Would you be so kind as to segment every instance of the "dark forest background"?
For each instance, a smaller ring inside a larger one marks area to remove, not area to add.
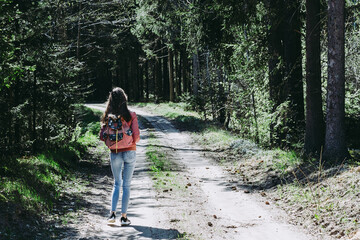
[[[201,113],[204,119],[214,122],[264,147],[276,147],[299,150],[307,155],[319,156],[322,151],[324,159],[337,162],[349,157],[349,148],[360,148],[360,2],[356,0],[264,0],[260,1],[230,0],[154,0],[68,0],[0,0],[0,110],[0,146],[2,155],[29,154],[61,146],[73,138],[77,123],[77,117],[74,106],[83,102],[104,102],[113,86],[123,87],[132,102],[149,101],[157,102],[170,101],[174,102],[183,101],[188,103],[192,109]]]

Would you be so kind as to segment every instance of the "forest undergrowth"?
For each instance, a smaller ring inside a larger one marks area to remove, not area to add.
[[[305,157],[299,152],[292,150],[266,149],[247,139],[243,139],[230,131],[226,130],[210,121],[204,121],[200,115],[195,112],[189,110],[189,106],[185,103],[163,103],[159,104],[141,103],[136,106],[145,108],[153,113],[167,117],[181,130],[190,132],[194,141],[208,150],[207,157],[212,158],[227,171],[236,178],[238,187],[246,193],[258,194],[262,198],[269,199],[269,204],[274,204],[285,210],[289,215],[291,223],[302,226],[313,232],[329,235],[335,238],[350,238],[359,232],[360,210],[359,198],[360,194],[360,165],[359,150],[350,150],[353,159],[345,161],[336,165],[329,166],[319,159]]]
[[[190,110],[186,103],[163,103],[159,104],[139,103],[136,107],[143,107],[152,112],[166,117],[182,131],[188,131],[195,142],[207,150],[207,157],[212,158],[235,178],[238,189],[250,194],[257,194],[271,204],[277,205],[288,212],[292,223],[316,232],[327,234],[336,238],[348,238],[353,236],[359,231],[360,211],[360,165],[359,150],[351,150],[354,159],[332,166],[327,166],[319,159],[303,158],[299,152],[279,149],[266,149],[249,140],[240,137],[209,121],[204,121],[200,115]],[[99,119],[100,113],[77,105],[77,112],[79,123],[75,131],[73,140],[68,145],[42,152],[34,156],[26,156],[1,160],[0,165],[0,234],[1,239],[17,239],[21,236],[42,238],[46,235],[55,238],[60,230],[70,222],[76,221],[76,217],[85,207],[82,197],[92,176],[82,169],[99,163],[96,156],[106,151],[95,145],[98,141]],[[148,158],[155,161],[153,172],[160,188],[165,180],[174,180],[162,170],[172,168],[160,160],[165,156],[158,155],[159,151],[149,148]]]
[[[102,152],[102,149],[97,149],[99,122],[100,113],[89,109],[80,105],[76,107],[76,113],[78,120],[78,125],[74,132],[72,141],[66,145],[53,149],[48,149],[35,155],[9,157],[1,159],[0,166],[0,239],[43,239],[56,238],[61,228],[66,227],[67,223],[74,221],[77,213],[82,207],[82,193],[86,190],[90,176],[84,173],[83,168],[90,164],[97,164],[95,159],[90,156],[96,155],[96,152]],[[92,153],[87,152],[92,148]]]

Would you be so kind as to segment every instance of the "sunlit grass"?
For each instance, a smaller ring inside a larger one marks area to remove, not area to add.
[[[193,134],[193,138],[202,144],[210,147],[214,149],[224,149],[229,148],[232,143],[238,139],[239,138],[235,136],[228,131],[225,130],[214,126],[210,126],[205,129],[205,130],[200,133],[202,134]]]
[[[23,158],[12,159],[7,166],[3,166],[4,173],[0,183],[0,190],[2,197],[8,201],[20,204],[24,209],[33,211],[42,210],[48,210],[52,208],[53,203],[58,197],[58,191],[63,182],[63,179],[66,175],[71,180],[71,173],[65,168],[60,166],[59,163],[55,162],[52,155],[38,154],[40,155]],[[61,156],[56,156],[57,158],[61,158]]]
[[[133,105],[136,105],[134,106],[145,107],[152,111],[156,114],[157,114],[173,119],[177,118],[181,116],[192,116],[200,119],[201,118],[199,114],[197,112],[189,110],[190,109],[190,105],[186,103],[161,103],[157,104],[153,103],[138,103]]]
[[[77,140],[77,142],[85,146],[96,146],[99,140],[99,137],[89,130]]]
[[[303,159],[294,151],[286,151],[279,149],[275,149],[273,150],[268,150],[264,153],[268,156],[270,156],[270,161],[267,162],[274,168],[274,169],[279,171],[282,175],[286,174],[290,172],[295,168],[299,166],[302,162],[303,164]]]

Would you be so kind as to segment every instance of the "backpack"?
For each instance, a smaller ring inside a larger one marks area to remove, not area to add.
[[[114,114],[109,114],[107,124],[106,124],[103,132],[102,133],[102,137],[107,147],[111,150],[115,150],[122,149],[130,147],[133,143],[132,131],[130,127],[131,125],[132,120],[131,119],[129,123],[124,120],[120,115],[117,118]]]

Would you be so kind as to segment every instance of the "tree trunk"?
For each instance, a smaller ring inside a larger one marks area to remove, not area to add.
[[[163,50],[162,61],[162,65],[163,75],[162,73],[163,78],[162,85],[162,95],[163,99],[167,100],[168,101],[170,97],[169,84],[169,78],[168,61],[168,57],[166,57],[168,54],[167,48],[165,46]]]
[[[257,118],[256,105],[254,94],[254,92],[252,92],[251,95],[252,100],[253,110],[255,125],[255,143],[259,144],[259,137],[258,122]]]
[[[162,71],[162,60],[161,62],[162,51],[158,50],[160,51],[157,51],[157,56],[155,60],[155,74],[156,72],[155,79],[157,81],[153,82],[155,83],[155,91],[156,101],[158,101],[162,94],[162,78],[163,80]],[[161,49],[162,45],[160,40],[157,40],[156,47],[156,49]]]
[[[145,73],[146,89],[146,101],[150,100],[149,99],[149,71],[148,67],[149,69],[149,64],[147,60],[145,63]]]
[[[124,88],[125,92],[129,93],[129,85],[131,74],[130,68],[131,62],[129,58],[132,58],[128,56],[127,56],[124,62]]]
[[[36,152],[37,148],[37,142],[36,125],[36,121],[37,103],[37,98],[36,100],[37,92],[37,87],[36,70],[33,74],[33,89],[32,106],[32,137],[33,143],[32,147],[33,152]]]
[[[169,80],[169,89],[170,101],[173,102],[174,102],[175,98],[174,93],[174,74],[173,57],[173,53],[172,49],[168,48],[168,62]]]
[[[231,120],[232,112],[233,112],[232,107],[228,108],[226,110],[226,120],[224,124],[224,126],[227,130],[229,127],[229,125]],[[224,70],[224,86],[226,86],[226,81],[228,82],[227,91],[228,98],[232,99],[231,98],[231,96],[229,98],[229,95],[231,95],[231,87],[231,83],[227,77],[226,70],[225,68]],[[233,103],[230,104],[233,106]]]
[[[269,86],[270,98],[272,106],[272,112],[275,112],[277,108],[284,100],[282,88],[283,88],[283,73],[282,66],[279,65],[283,57],[282,34],[282,18],[283,14],[281,10],[283,4],[283,0],[274,0],[276,1],[269,0],[268,2],[269,16],[268,16],[270,28],[268,34],[268,46],[269,58],[268,62],[269,78]],[[281,136],[276,132],[275,127],[275,120],[272,120],[270,124],[270,145],[279,145],[281,141]]]
[[[178,51],[176,51],[175,54],[175,58],[176,80],[176,97],[177,99],[181,96],[182,92],[181,69],[182,66],[180,57],[178,53]]]
[[[217,75],[219,76],[217,77],[219,90],[218,94],[219,106],[220,107],[218,117],[218,121],[224,126],[226,118],[226,105],[227,97],[224,88],[224,80],[223,68],[222,64],[218,64]]]
[[[182,72],[182,81],[183,91],[185,92],[189,92],[188,85],[187,79],[188,81],[187,74],[187,64],[186,51],[183,49],[181,49],[180,56],[182,64],[181,70]]]
[[[142,101],[144,100],[144,79],[143,74],[144,66],[142,65],[140,65],[139,61],[137,62],[138,66],[138,76],[139,82],[138,80],[139,84],[139,100]]]
[[[139,73],[140,75],[139,69],[140,71],[139,66],[138,55],[136,54],[134,54],[133,65],[133,70],[132,70],[134,75],[133,80],[133,84],[134,98],[132,98],[136,101],[139,101],[140,99],[140,84],[141,86],[140,78]]]
[[[162,87],[162,73],[161,62],[161,58],[157,57],[155,61],[155,74],[156,72],[155,79],[155,90],[156,100],[157,100],[161,97]]]
[[[323,117],[322,102],[321,79],[320,46],[320,0],[306,0],[306,117],[305,140],[305,153],[309,155],[316,155],[320,154],[321,146],[323,146],[324,142],[325,125]]]
[[[77,26],[78,24],[77,33],[77,45],[76,52],[77,60],[80,60],[80,39],[81,33],[80,35],[81,27],[81,15],[82,3],[83,2],[79,1],[79,8],[78,17]]]
[[[302,66],[301,43],[301,32],[300,9],[298,0],[286,0],[285,5],[287,8],[285,14],[285,22],[284,26],[285,28],[283,41],[284,45],[284,57],[285,73],[284,78],[285,84],[284,89],[286,100],[289,100],[289,107],[287,115],[288,116],[285,122],[284,131],[285,129],[287,142],[283,142],[287,147],[291,143],[295,143],[303,139],[304,125],[304,99],[302,75]]]
[[[198,91],[199,75],[199,65],[198,54],[195,54],[194,52],[193,57],[193,95],[196,96],[198,95]]]
[[[325,144],[324,148],[323,159],[333,163],[341,161],[350,156],[349,155],[346,145],[345,132],[345,58],[344,43],[345,19],[344,12],[345,4],[344,0],[328,0],[328,70],[327,93],[327,106],[326,123]]]

